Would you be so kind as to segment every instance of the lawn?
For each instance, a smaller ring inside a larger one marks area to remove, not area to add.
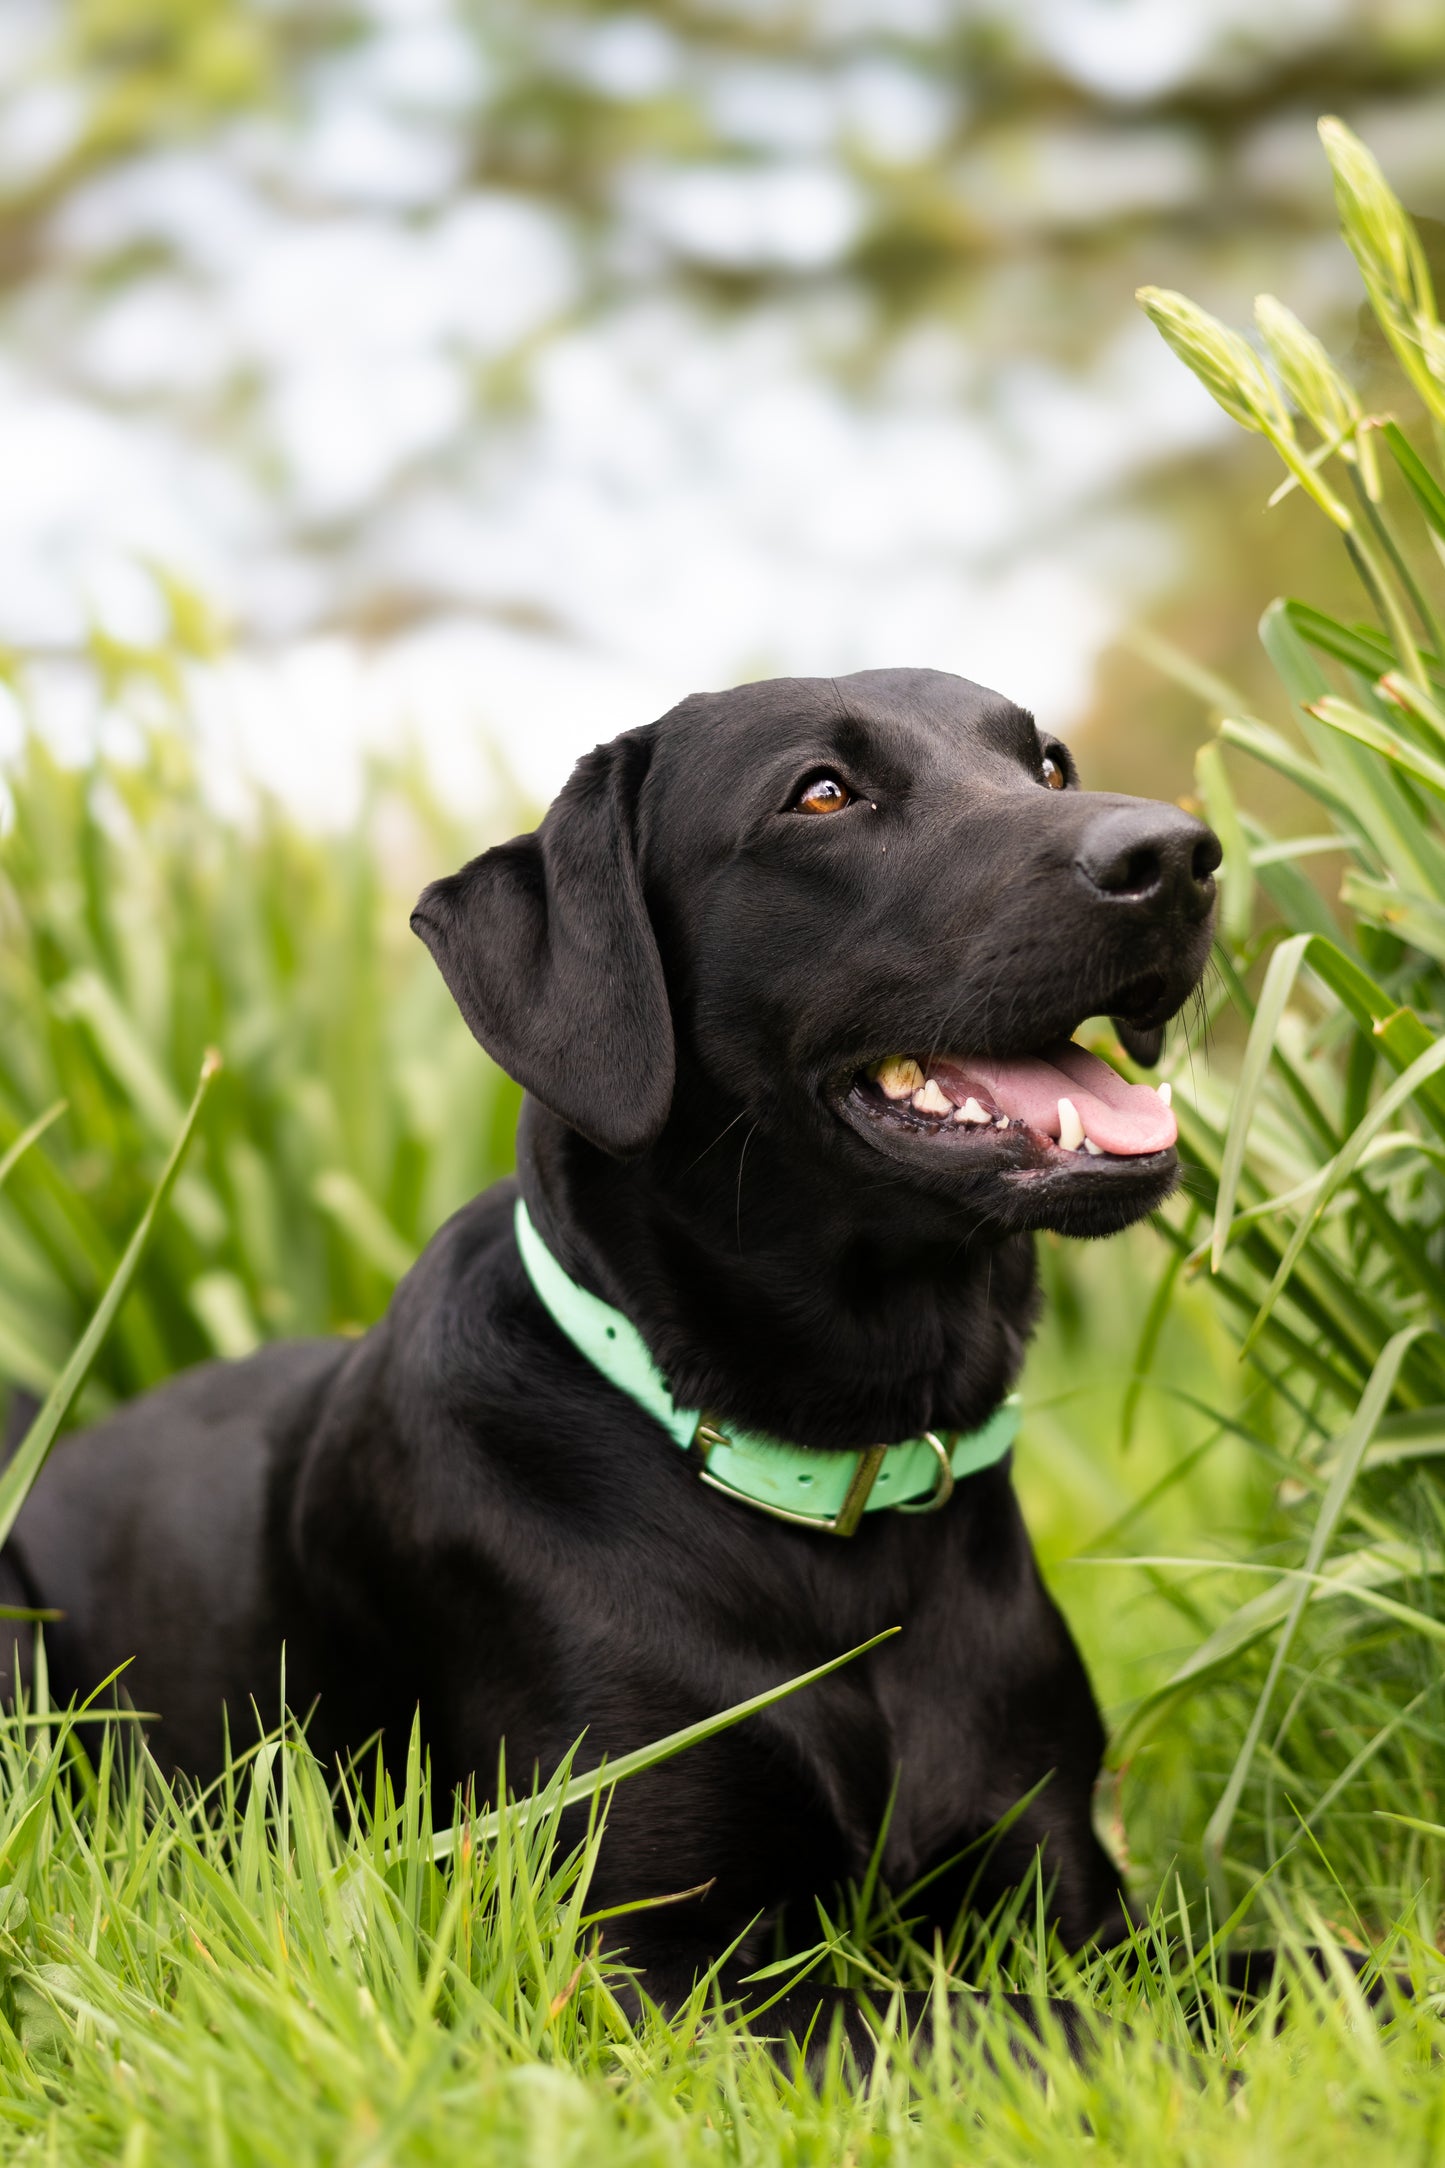
[[[1262,632],[1282,682],[1276,715],[1249,714],[1224,685],[1198,685],[1214,720],[1197,788],[1226,846],[1220,943],[1205,1002],[1169,1043],[1187,1181],[1158,1223],[1103,1246],[1041,1245],[1049,1311],[1027,1374],[1017,1477],[1047,1574],[1090,1659],[1112,1727],[1100,1823],[1128,1870],[1144,1921],[1134,1953],[1071,1963],[1047,1941],[1037,1881],[999,1917],[929,1949],[913,1940],[907,1891],[843,1890],[756,1982],[757,2004],[805,1964],[871,1992],[883,2041],[873,2066],[808,2081],[710,2002],[705,1981],[684,2020],[624,2016],[627,1918],[588,1912],[589,1867],[607,1810],[602,1789],[580,1849],[556,1837],[566,1769],[474,1829],[430,1793],[420,1744],[398,1793],[366,1765],[338,1784],[296,1737],[235,1741],[235,1770],[203,1800],[166,1788],[130,1726],[36,1705],[0,1722],[0,2113],[7,2159],[184,2163],[639,2160],[1268,2162],[1433,2160],[1445,2147],[1439,1937],[1441,1712],[1445,1067],[1445,672],[1434,610],[1444,533],[1445,340],[1412,232],[1360,144],[1326,129],[1345,230],[1402,379],[1398,424],[1368,414],[1302,325],[1265,303],[1253,347],[1174,294],[1145,294],[1153,319],[1227,409],[1270,440],[1361,571],[1368,614],[1346,625],[1292,601],[1270,606]],[[38,1460],[53,1430],[210,1353],[235,1354],[276,1333],[362,1330],[439,1218],[506,1166],[516,1092],[485,1065],[403,925],[420,878],[463,850],[413,773],[379,770],[355,833],[318,841],[260,801],[241,822],[210,808],[187,733],[183,661],[196,616],[177,595],[165,646],[125,657],[118,688],[140,720],[126,755],[67,770],[31,735],[8,779],[14,807],[0,863],[0,1374],[51,1398],[19,1467]],[[893,1982],[1073,1995],[1098,2017],[1098,2049],[1082,2070],[1049,2035],[1015,2056],[1018,2026],[996,2003],[924,2054],[900,2035],[888,1999]],[[1287,1959],[1267,2001],[1241,2010],[1216,1985],[1223,1942],[1276,1943]],[[141,1259],[133,1247],[210,1045],[222,1052]],[[1258,763],[1286,773],[1308,814],[1278,837],[1251,810]],[[1372,2011],[1348,1954],[1387,1976]],[[19,1502],[15,1474],[0,1484],[0,1522]]]

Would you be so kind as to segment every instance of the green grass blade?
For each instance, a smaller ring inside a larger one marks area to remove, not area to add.
[[[1278,732],[1251,717],[1228,715],[1221,721],[1220,739],[1249,753],[1308,793],[1345,823],[1353,822],[1354,811],[1347,793]]]
[[[1308,645],[1371,680],[1375,680],[1396,663],[1397,657],[1389,639],[1373,627],[1344,625],[1339,620],[1296,599],[1285,599],[1282,609],[1291,626]],[[1440,660],[1432,655],[1423,658],[1438,671]]]
[[[222,1063],[213,1051],[203,1061],[195,1094],[159,1179],[98,1306],[32,1424],[0,1478],[0,1544],[7,1539],[29,1491],[132,1283],[157,1217],[175,1182],[212,1080]]]
[[[1306,960],[1309,969],[1341,1001],[1357,1025],[1381,1049],[1399,1074],[1405,1072],[1436,1044],[1435,1036],[1412,1010],[1399,1006],[1394,995],[1377,981],[1358,959],[1348,953],[1334,940],[1316,936],[1308,941]],[[1420,1106],[1440,1134],[1445,1137],[1445,1089],[1428,1075],[1419,1086]]]
[[[1186,1252],[1181,1248],[1171,1252],[1151,1296],[1129,1368],[1129,1381],[1121,1408],[1119,1430],[1121,1449],[1127,1451],[1132,1443],[1136,1418],[1144,1387],[1147,1382],[1164,1324],[1174,1298],[1177,1280],[1186,1262]]]
[[[1375,880],[1353,869],[1345,874],[1340,897],[1361,920],[1378,925],[1440,963],[1445,963],[1445,904],[1387,882]]]
[[[1445,1840],[1445,1825],[1383,1809],[1376,1808],[1375,1812],[1376,1818],[1394,1823],[1418,1833]]]
[[[55,1102],[27,1126],[4,1153],[0,1155],[0,1187],[2,1187],[15,1166],[29,1149],[66,1110],[68,1102],[63,1098]]]
[[[1327,902],[1303,869],[1301,857],[1353,852],[1363,855],[1364,840],[1352,831],[1342,830],[1321,841],[1298,839],[1306,848],[1297,850],[1292,843],[1274,843],[1258,823],[1245,816],[1243,824],[1251,840],[1256,878],[1284,925],[1299,931],[1311,931],[1330,941],[1338,938],[1339,926]]]
[[[1304,1584],[1311,1604],[1349,1598],[1364,1602],[1366,1593],[1391,1584],[1419,1578],[1423,1566],[1418,1548],[1392,1542],[1354,1551],[1304,1581],[1287,1570],[1280,1571],[1270,1587],[1244,1602],[1215,1628],[1162,1683],[1126,1707],[1111,1736],[1109,1758],[1115,1766],[1131,1757],[1143,1739],[1182,1696],[1210,1684],[1287,1616],[1297,1588]],[[1190,1567],[1227,1572],[1270,1572],[1268,1567],[1243,1566],[1236,1560],[1132,1555],[1116,1558],[1078,1556],[1070,1563],[1079,1566],[1126,1566],[1154,1571]]]
[[[1249,936],[1254,908],[1254,868],[1249,845],[1217,741],[1202,746],[1196,756],[1196,780],[1208,820],[1219,838],[1224,854],[1220,874],[1220,926],[1226,944],[1237,950]]]
[[[1363,1032],[1367,1031],[1399,1074],[1404,1072],[1435,1044],[1435,1035],[1413,1010],[1398,1005],[1394,995],[1379,984],[1358,961],[1332,942],[1318,941],[1310,948],[1309,968],[1338,996]],[[1419,1086],[1420,1107],[1440,1135],[1445,1136],[1445,1088],[1429,1077]]]
[[[51,991],[50,1000],[56,1014],[86,1027],[99,1057],[132,1105],[140,1121],[158,1140],[174,1135],[183,1117],[182,1105],[135,1020],[113,988],[93,970],[78,970]]]
[[[1303,1215],[1287,1247],[1268,1292],[1245,1339],[1241,1353],[1248,1354],[1295,1267],[1303,1249],[1335,1194],[1355,1173],[1365,1149],[1373,1137],[1410,1098],[1420,1084],[1445,1070],[1445,1039],[1432,1046],[1390,1086],[1348,1138],[1328,1168],[1310,1209]]]
[[[1438,795],[1445,796],[1445,766],[1385,724],[1347,702],[1331,696],[1312,704],[1308,711],[1326,725],[1377,753],[1393,765],[1406,771]]]
[[[1427,1328],[1416,1323],[1394,1334],[1381,1354],[1352,1421],[1339,1440],[1333,1472],[1313,1528],[1302,1571],[1304,1576],[1317,1576],[1360,1469],[1367,1448],[1384,1413],[1407,1349]],[[1204,1851],[1216,1877],[1221,1869],[1224,1850],[1257,1749],[1267,1714],[1309,1598],[1309,1582],[1302,1580],[1291,1602],[1268,1671],[1223,1794],[1208,1821],[1203,1838]]]
[[[1366,1608],[1374,1610],[1410,1631],[1438,1645],[1445,1645],[1445,1621],[1415,1605],[1406,1604],[1384,1594],[1379,1587],[1361,1581],[1350,1586],[1347,1591],[1351,1598]],[[1301,1569],[1290,1569],[1288,1578],[1302,1583],[1312,1590],[1329,1584],[1329,1576],[1318,1572],[1311,1573]]]
[[[1410,1459],[1445,1455],[1445,1405],[1436,1405],[1387,1418],[1378,1426],[1376,1440],[1367,1457],[1367,1466],[1386,1466]]]
[[[1211,1272],[1218,1273],[1224,1260],[1249,1138],[1249,1129],[1266,1079],[1280,1023],[1305,955],[1316,935],[1298,934],[1282,943],[1272,955],[1246,1047],[1229,1122],[1219,1176],[1210,1250]]]
[[[813,1669],[625,1755],[570,1780],[561,1795],[560,1808],[574,1806],[628,1778],[656,1766],[820,1680],[856,1660],[902,1630],[892,1626],[850,1650]],[[526,1813],[526,1806],[495,1809],[467,1825],[474,1842],[495,1839],[504,1818]],[[437,1834],[430,1849],[433,1860],[444,1857],[454,1850],[461,1832],[456,1830]]]
[[[1401,780],[1370,750],[1321,724],[1312,712],[1315,703],[1330,696],[1334,689],[1318,658],[1323,653],[1348,664],[1371,686],[1397,662],[1389,643],[1377,634],[1346,626],[1300,603],[1275,601],[1264,613],[1260,627],[1261,640],[1299,715],[1301,730],[1336,788],[1344,826],[1367,836],[1372,853],[1384,868],[1409,868],[1419,887],[1445,886],[1445,852],[1424,826]]]
[[[343,1237],[353,1245],[358,1254],[393,1282],[400,1281],[416,1261],[417,1251],[392,1225],[355,1177],[344,1169],[335,1168],[318,1173],[312,1184],[312,1196]]]
[[[1427,523],[1436,535],[1445,540],[1445,492],[1395,421],[1389,420],[1383,426],[1382,433],[1398,468]]]
[[[1445,708],[1418,685],[1393,669],[1382,676],[1376,689],[1381,698],[1401,709],[1419,726],[1436,745],[1445,748]]]

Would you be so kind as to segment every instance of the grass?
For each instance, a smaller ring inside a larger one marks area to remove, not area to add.
[[[1037,1881],[980,1934],[920,1946],[904,1892],[840,1891],[790,1957],[872,1994],[885,2035],[875,2067],[805,2080],[707,2001],[670,2024],[627,2000],[626,1917],[593,1918],[587,1888],[607,1795],[593,1797],[585,1830],[558,1827],[568,1769],[473,1832],[431,1797],[419,1745],[398,1793],[364,1765],[339,1786],[293,1733],[238,1745],[234,1770],[204,1799],[165,1786],[132,1727],[35,1706],[0,1721],[0,2118],[6,2159],[123,2163],[732,2160],[1206,2163],[1434,2159],[1445,2143],[1438,1939],[1445,1741],[1439,1600],[1445,1357],[1441,1355],[1445,691],[1430,601],[1445,517],[1432,431],[1445,428],[1440,331],[1402,216],[1354,139],[1329,131],[1346,229],[1414,400],[1403,428],[1366,416],[1300,325],[1261,305],[1267,360],[1178,296],[1146,296],[1159,325],[1238,418],[1269,436],[1362,570],[1371,616],[1350,626],[1284,601],[1264,621],[1283,691],[1278,717],[1243,714],[1222,687],[1198,782],[1227,849],[1214,1014],[1234,1010],[1247,1037],[1240,1064],[1210,1065],[1205,1016],[1171,1050],[1189,1185],[1157,1226],[1090,1250],[1043,1243],[1048,1319],[1028,1373],[1018,1480],[1046,1573],[1089,1655],[1112,1725],[1100,1812],[1147,1916],[1136,1961],[1064,1959],[1044,1934]],[[96,655],[113,697],[151,704],[132,757],[62,769],[32,734],[8,779],[14,807],[0,866],[0,1373],[85,1416],[208,1353],[236,1353],[275,1333],[364,1327],[436,1221],[506,1165],[516,1096],[467,1039],[427,961],[398,930],[420,879],[470,849],[405,769],[376,774],[364,822],[346,840],[304,837],[263,801],[239,824],[207,806],[178,709],[173,655]],[[901,2038],[887,1998],[897,1982],[1074,1994],[1108,2022],[1087,2072],[1049,2038],[1019,2061],[1002,2007],[927,2055]],[[1213,1950],[1223,1935],[1324,1949],[1326,1973],[1289,1961],[1270,2005],[1242,2013],[1217,1992]],[[1303,837],[1269,836],[1251,813],[1246,755],[1285,771],[1313,802]],[[160,1183],[206,1046],[224,1054],[144,1256],[134,1238]],[[1417,1993],[1384,2027],[1365,2008],[1342,1951],[1410,1975]],[[111,1289],[128,1293],[98,1349],[81,1338]]]
[[[592,1919],[586,1889],[601,1822],[568,1837],[557,1829],[566,1769],[469,1844],[444,1800],[435,1811],[454,1839],[438,1864],[424,1836],[434,1810],[419,1746],[395,1795],[368,1769],[339,1792],[293,1734],[238,1755],[252,1782],[225,1781],[202,1801],[167,1788],[124,1725],[68,1724],[40,1706],[0,1727],[0,2117],[7,2159],[142,2163],[526,2161],[1074,2162],[1087,2134],[1090,2156],[1123,2162],[1294,2162],[1332,2144],[1353,2161],[1430,2156],[1440,2127],[1441,2022],[1425,1999],[1381,2031],[1348,1981],[1292,1972],[1276,2006],[1243,2017],[1213,1987],[1198,1833],[1237,1734],[1251,1674],[1239,1665],[1226,1683],[1182,1706],[1126,1776],[1117,1805],[1151,1914],[1137,1971],[1098,1958],[1073,1971],[1038,1931],[1040,1891],[1027,1887],[981,1945],[932,1951],[908,1933],[906,1893],[846,1892],[815,1928],[821,1977],[850,1978],[873,1994],[887,2030],[890,1979],[1074,1993],[1113,2021],[1093,2070],[1081,2074],[1057,2044],[1036,2050],[1047,2084],[1000,2051],[1017,2024],[996,2007],[984,2033],[922,2058],[895,2035],[862,2080],[839,2065],[818,2084],[780,2066],[735,2024],[699,2006],[677,2023],[625,2011],[627,1919]],[[1171,1580],[1065,1563],[1209,1435],[1210,1418],[1170,1416],[1172,1396],[1213,1374],[1221,1352],[1208,1299],[1196,1293],[1164,1333],[1169,1394],[1152,1388],[1127,1447],[1117,1429],[1127,1379],[1120,1358],[1157,1257],[1143,1239],[1093,1253],[1072,1286],[1070,1252],[1050,1252],[1056,1319],[1035,1367],[1021,1478],[1046,1558],[1111,1692],[1158,1680],[1198,1634]],[[1434,1919],[1413,1901],[1426,1880],[1414,1834],[1378,1816],[1425,1805],[1439,1733],[1417,1714],[1416,1768],[1353,1778],[1258,1908],[1273,1933],[1357,1944],[1398,1918],[1383,1955],[1428,1979]],[[1249,1447],[1237,1439],[1201,1456],[1140,1520],[1151,1545],[1212,1526],[1222,1549],[1276,1511]],[[1318,1740],[1303,1783],[1339,1778],[1376,1681],[1316,1681],[1312,1715],[1351,1737]],[[1214,1575],[1193,1596],[1212,1618],[1224,1607]]]
[[[1445,670],[1439,573],[1445,554],[1445,338],[1417,235],[1365,147],[1337,120],[1321,122],[1345,237],[1400,373],[1410,431],[1394,415],[1370,414],[1309,331],[1268,295],[1255,305],[1262,355],[1182,296],[1147,288],[1139,297],[1161,331],[1231,416],[1272,443],[1287,470],[1280,492],[1300,488],[1338,532],[1361,580],[1370,616],[1347,625],[1295,599],[1271,604],[1260,632],[1281,684],[1286,729],[1239,710],[1220,687],[1219,737],[1200,754],[1200,786],[1225,843],[1220,980],[1250,1029],[1235,1093],[1211,1093],[1184,1123],[1208,1230],[1169,1229],[1179,1254],[1204,1262],[1243,1330],[1242,1349],[1296,1409],[1287,1476],[1312,1522],[1291,1588],[1273,1596],[1274,1650],[1203,1838],[1217,1903],[1227,1903],[1250,1864],[1235,1857],[1240,1814],[1259,1785],[1310,1606],[1352,1584],[1334,1669],[1380,1671],[1375,1646],[1408,1678],[1412,1666],[1428,1709],[1441,1634],[1431,1595],[1441,1564],[1442,1502],[1435,1466],[1445,1447],[1445,1039]],[[1308,801],[1314,833],[1291,844],[1270,837],[1237,802],[1226,748],[1286,774]],[[1333,904],[1303,874],[1311,859],[1342,868]]]
[[[624,1973],[605,1953],[620,1926],[589,1919],[586,1888],[601,1822],[569,1848],[557,1833],[560,1781],[438,1870],[427,1862],[422,1834],[432,1805],[417,1752],[402,1789],[335,1801],[316,1765],[294,1739],[258,1750],[247,1790],[226,1783],[206,1802],[184,1800],[133,1767],[130,1739],[112,1725],[84,1760],[61,1723],[40,1723],[3,1741],[6,1848],[12,1877],[0,1891],[4,2020],[0,2041],[6,2157],[79,2162],[425,2162],[457,2159],[1072,2162],[1088,2125],[1093,2154],[1108,2159],[1243,2160],[1285,2160],[1332,2139],[1363,2162],[1410,2138],[1424,2159],[1439,2119],[1435,2018],[1405,2010],[1383,2040],[1343,1986],[1292,1985],[1281,2008],[1243,2025],[1204,1987],[1205,2045],[1183,2019],[1202,1998],[1184,1968],[1143,1970],[1132,1983],[1097,1965],[1086,1982],[1117,2021],[1088,2077],[1046,2045],[1047,2086],[1001,2051],[1006,2021],[923,2058],[894,2036],[863,2083],[838,2061],[817,2085],[776,2064],[754,2040],[698,2003],[680,2022],[628,2021],[616,1997]],[[1028,1935],[1010,1966],[996,1952],[976,1969],[1026,1983],[1060,1980]],[[866,1976],[864,1922],[845,1921],[840,1936]]]
[[[96,1370],[87,1414],[209,1355],[239,1356],[274,1335],[359,1331],[381,1314],[392,1287],[440,1221],[509,1166],[518,1094],[455,1024],[449,996],[406,927],[422,880],[468,851],[412,770],[374,771],[362,817],[343,839],[306,836],[264,797],[241,823],[220,819],[206,800],[183,710],[152,698],[168,654],[137,658],[122,689],[144,715],[131,756],[64,768],[32,731],[6,778],[14,812],[0,859],[0,1159],[35,1120],[64,1105],[48,1134],[11,1168],[0,1204],[0,1377],[46,1392],[119,1259],[177,1129],[207,1047],[224,1055],[172,1206]]]

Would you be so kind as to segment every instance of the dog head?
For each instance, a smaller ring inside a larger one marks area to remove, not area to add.
[[[1174,1117],[1163,1101],[1071,1042],[1085,1017],[1109,1014],[1137,1059],[1157,1060],[1163,1025],[1197,986],[1210,946],[1219,845],[1210,830],[1172,805],[1081,790],[1070,753],[1004,696],[940,671],[900,670],[764,682],[687,700],[657,723],[601,746],[582,761],[536,832],[498,847],[426,890],[413,917],[477,1039],[536,1099],[604,1152],[621,1158],[709,1140],[728,1106],[747,1113],[786,1149],[897,1196],[943,1200],[975,1226],[1099,1235],[1128,1224],[1161,1202],[1177,1178]]]

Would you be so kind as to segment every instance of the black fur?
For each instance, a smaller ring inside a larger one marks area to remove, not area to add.
[[[205,1776],[218,1766],[223,1706],[244,1735],[252,1701],[272,1720],[283,1640],[289,1695],[323,1754],[405,1734],[418,1704],[438,1775],[487,1789],[503,1736],[514,1781],[550,1767],[584,1730],[583,1764],[642,1745],[898,1624],[902,1634],[843,1672],[617,1793],[592,1901],[601,1907],[709,1884],[706,1897],[635,1916],[624,1938],[650,1992],[671,2000],[736,1936],[735,1981],[764,1947],[780,1910],[863,1870],[896,1782],[882,1870],[896,1887],[960,1851],[1038,1786],[983,1873],[985,1904],[1042,1854],[1068,1944],[1124,1930],[1116,1873],[1089,1827],[1102,1730],[1078,1653],[1040,1581],[1005,1465],[970,1478],[936,1517],[872,1514],[849,1542],[783,1526],[701,1487],[689,1459],[561,1337],[529,1287],[513,1240],[511,1181],[462,1210],[436,1237],[376,1328],[357,1343],[294,1344],[193,1372],[56,1450],[11,1544],[26,1585],[66,1614],[46,1635],[54,1689],[81,1693],[122,1659],[162,1760]],[[1078,790],[1067,754],[1007,699],[940,672],[767,682],[700,697],[586,757],[541,826],[428,888],[414,918],[475,1034],[527,1089],[517,1177],[539,1230],[571,1274],[635,1320],[682,1402],[819,1449],[977,1426],[1016,1380],[1037,1306],[1030,1231],[1108,1234],[1160,1203],[1176,1177],[1172,1151],[1134,1162],[1041,1154],[1019,1133],[940,1142],[869,1111],[854,1080],[869,1063],[898,1050],[1025,1054],[1100,1012],[1119,1015],[1144,1046],[1196,985],[1210,942],[1215,840],[1177,808]],[[793,811],[800,784],[826,770],[854,793],[842,812]],[[964,1891],[962,1870],[935,1883],[928,1902],[948,1919]],[[821,1991],[804,1991],[782,2021],[804,2023]],[[1045,787],[1047,757],[1071,787]]]

